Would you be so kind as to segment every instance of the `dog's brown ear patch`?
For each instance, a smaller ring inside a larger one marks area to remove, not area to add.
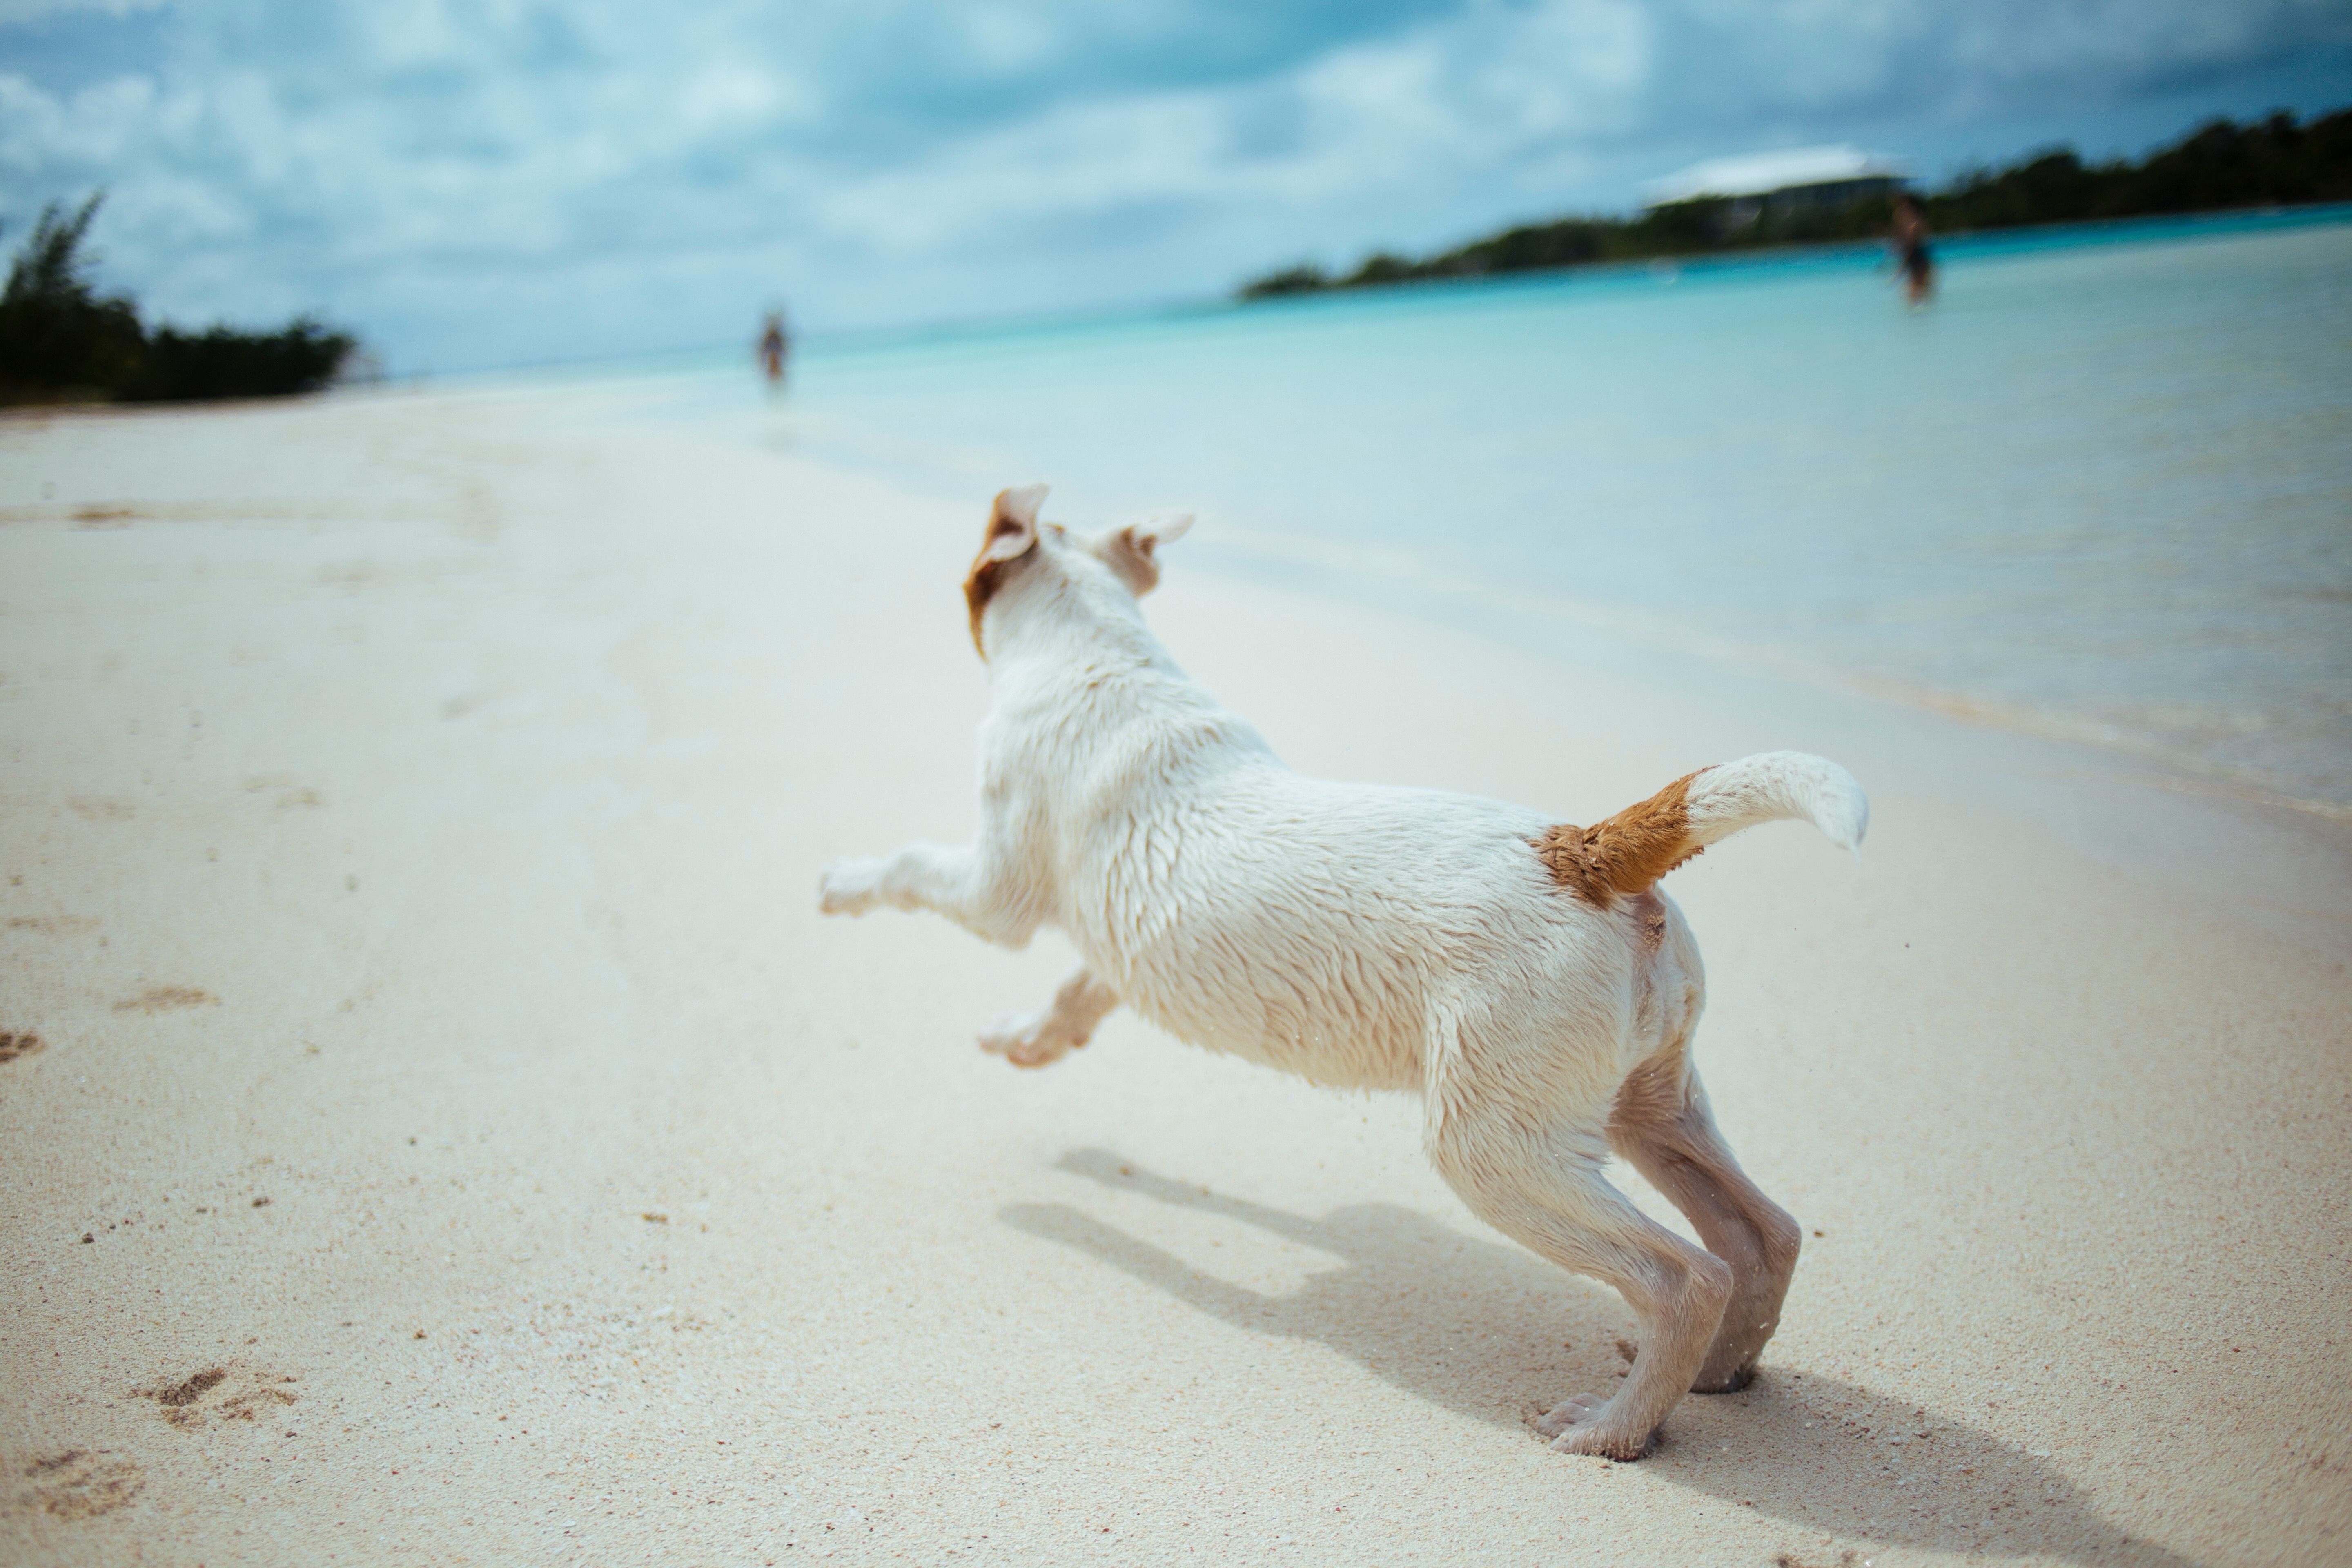
[[[1587,828],[1562,824],[1528,841],[1557,883],[1598,906],[1608,907],[1616,897],[1642,894],[1668,872],[1703,851],[1690,840],[1686,793],[1702,769],[1672,783],[1654,795]]]
[[[1149,524],[1128,526],[1108,531],[1093,542],[1088,548],[1108,565],[1138,599],[1156,587],[1160,574],[1156,559],[1157,545],[1179,538],[1193,521],[1191,514],[1155,520]]]
[[[1139,540],[1136,528],[1129,527],[1113,531],[1093,543],[1091,552],[1107,563],[1130,593],[1139,598],[1149,593],[1157,584],[1160,573],[1150,551],[1149,539]]]
[[[1049,487],[1041,483],[1004,489],[994,498],[987,532],[964,584],[971,636],[976,648],[986,658],[981,626],[985,608],[1000,584],[1005,567],[1035,547],[1037,541],[1038,513]]]

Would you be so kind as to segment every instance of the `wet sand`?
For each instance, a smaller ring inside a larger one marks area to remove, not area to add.
[[[1634,1467],[1550,1454],[1530,1423],[1565,1395],[1614,1385],[1633,1324],[1619,1300],[1486,1232],[1421,1162],[1414,1103],[1326,1092],[1181,1047],[1120,1014],[1075,1058],[1024,1075],[975,1049],[976,1026],[1043,1000],[1072,961],[1052,939],[1008,955],[933,918],[818,919],[814,879],[830,858],[970,832],[972,727],[986,701],[957,588],[986,498],[950,507],[776,454],[592,420],[579,398],[451,395],[0,425],[0,1559],[56,1563],[1131,1562],[2323,1563],[2352,1557],[2347,950],[2340,847],[2318,839],[2293,898],[2255,874],[2231,889],[2201,836],[2195,883],[2133,868],[1968,769],[1969,731],[1906,749],[1907,720],[1580,669],[1373,611],[1208,578],[1172,555],[1151,614],[1175,653],[1305,770],[1515,797],[1588,821],[1722,756],[1865,732],[1875,821],[1859,867],[1793,824],[1746,835],[1672,878],[1711,966],[1699,1057],[1734,1146],[1808,1233],[1783,1327],[1753,1388],[1678,1406],[1658,1455]]]

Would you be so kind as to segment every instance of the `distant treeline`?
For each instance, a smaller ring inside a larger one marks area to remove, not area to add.
[[[1999,171],[1973,170],[1939,191],[1919,194],[1931,228],[1943,233],[2106,218],[2352,200],[2352,108],[2303,124],[2284,111],[2246,126],[2218,119],[2141,161],[2087,165],[2071,148],[2046,152]],[[1434,279],[1458,278],[1883,236],[1892,222],[1892,196],[1881,193],[1835,206],[1708,197],[1654,207],[1635,218],[1579,217],[1521,226],[1419,261],[1377,253],[1344,277],[1306,263],[1252,280],[1238,290],[1244,299]]]
[[[314,391],[331,382],[356,347],[354,338],[303,316],[276,332],[247,332],[218,325],[195,332],[163,325],[148,331],[128,296],[100,297],[81,243],[103,197],[95,195],[69,217],[57,203],[45,209],[29,241],[15,259],[0,299],[0,405],[100,401],[172,401],[283,395]]]

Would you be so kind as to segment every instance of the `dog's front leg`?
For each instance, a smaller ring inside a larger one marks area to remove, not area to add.
[[[887,858],[849,860],[835,866],[822,877],[820,907],[822,913],[860,915],[883,905],[908,910],[926,909],[943,914],[985,940],[1016,949],[1024,945],[1043,920],[1032,889],[992,857],[972,847],[950,847],[917,842]]]
[[[1036,1068],[1050,1065],[1072,1050],[1086,1046],[1099,1020],[1118,1005],[1119,997],[1089,971],[1083,968],[1059,989],[1051,1005],[1041,1013],[1008,1019],[982,1033],[978,1040],[982,1049],[1001,1056],[1017,1068]]]

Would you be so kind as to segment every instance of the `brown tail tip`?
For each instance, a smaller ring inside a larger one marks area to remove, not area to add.
[[[1646,890],[1669,871],[1702,852],[1703,847],[1691,842],[1686,795],[1696,772],[1680,778],[1651,796],[1587,828],[1561,824],[1529,841],[1557,884],[1598,906]]]

